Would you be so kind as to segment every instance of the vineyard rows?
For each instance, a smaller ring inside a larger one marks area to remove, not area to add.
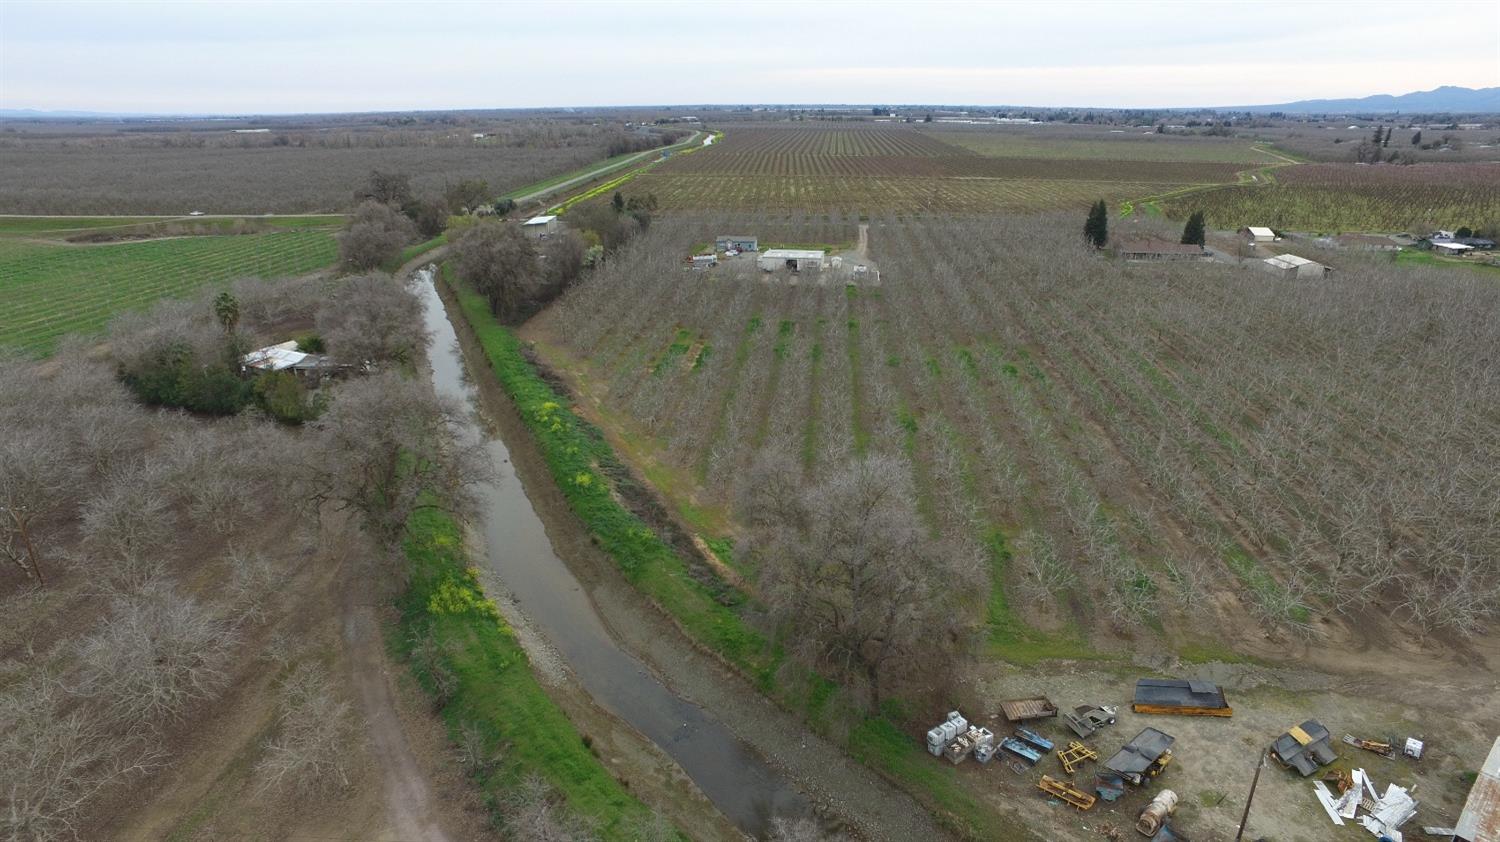
[[[44,352],[63,334],[97,332],[116,311],[143,308],[161,297],[186,295],[205,285],[220,284],[245,276],[267,277],[302,274],[332,265],[338,251],[333,236],[325,232],[295,230],[254,235],[180,238],[95,246],[55,245],[0,239],[0,346],[18,347],[29,353]]]
[[[1309,633],[1361,635],[1383,616],[1425,632],[1473,632],[1500,610],[1500,387],[1486,354],[1500,339],[1492,319],[1500,294],[1492,284],[1376,265],[1338,273],[1320,284],[1288,282],[1223,266],[1145,267],[1115,263],[1082,250],[1059,219],[975,218],[928,223],[875,218],[869,239],[884,282],[875,290],[769,282],[757,273],[686,274],[675,265],[678,251],[718,227],[801,241],[848,241],[849,225],[832,217],[779,222],[727,217],[703,222],[661,221],[643,243],[544,315],[541,329],[563,341],[613,408],[627,415],[716,501],[731,508],[748,489],[757,454],[775,448],[796,456],[812,478],[858,453],[895,453],[910,459],[924,516],[943,537],[993,549],[1005,535],[1015,555],[993,554],[997,584],[990,618],[1001,641],[1008,603],[1041,605],[1033,621],[1054,627],[1156,628],[1183,635],[1262,626]]]
[[[1308,164],[1276,170],[1274,184],[1216,189],[1161,203],[1173,217],[1183,217],[1195,210],[1205,210],[1211,225],[1222,229],[1257,224],[1290,230],[1323,232],[1368,231],[1427,233],[1431,228],[1500,227],[1500,164],[1447,164],[1409,165]]]

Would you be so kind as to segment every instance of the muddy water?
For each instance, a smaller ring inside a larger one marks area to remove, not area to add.
[[[515,472],[505,444],[476,421],[469,422],[459,435],[482,439],[494,465],[496,480],[480,489],[487,558],[483,560],[514,597],[531,622],[566,661],[586,691],[601,706],[630,724],[670,755],[699,788],[739,829],[756,836],[764,835],[772,818],[811,815],[811,806],[804,796],[705,710],[674,695],[642,662],[616,645],[578,581],[557,556],[541,522]],[[457,338],[426,270],[417,273],[416,288],[425,305],[425,324],[432,337],[429,355],[436,392],[458,400],[478,414],[482,406],[466,372]]]

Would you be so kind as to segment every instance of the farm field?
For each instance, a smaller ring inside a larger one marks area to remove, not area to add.
[[[1275,163],[1279,157],[1242,138],[1195,137],[1155,133],[1154,129],[1132,127],[1115,130],[1104,127],[1086,129],[1070,126],[964,127],[937,124],[922,127],[921,131],[943,141],[985,156],[1083,160],[1189,162],[1212,162],[1251,165]]]
[[[655,194],[664,208],[722,208],[746,210],[876,209],[942,211],[1017,210],[1083,206],[1102,197],[1112,201],[1167,192],[1187,186],[1233,183],[1244,163],[1198,159],[1175,160],[1147,157],[1108,159],[1092,154],[1075,158],[1055,155],[988,155],[942,140],[955,132],[925,132],[906,127],[735,128],[720,142],[691,156],[673,159],[638,179],[631,190]]]
[[[1220,229],[1263,224],[1281,229],[1319,232],[1374,231],[1425,233],[1431,229],[1465,226],[1494,230],[1500,223],[1500,163],[1407,165],[1308,164],[1276,170],[1274,184],[1238,186],[1199,192],[1160,203],[1170,216],[1183,217],[1195,210],[1205,210],[1210,225]]]
[[[118,311],[144,308],[160,298],[187,295],[205,286],[221,284],[246,276],[269,277],[303,274],[332,266],[338,253],[332,231],[322,229],[327,220],[308,220],[319,227],[294,227],[265,233],[175,238],[90,245],[40,240],[30,237],[0,236],[0,345],[32,354],[45,353],[59,337],[69,333],[88,334],[96,332]]]
[[[1486,278],[1352,259],[1321,285],[1287,282],[1228,265],[1127,265],[1079,247],[1067,216],[743,215],[659,218],[645,237],[520,330],[576,392],[576,404],[756,593],[760,576],[752,502],[771,465],[795,465],[791,488],[816,487],[854,459],[893,458],[909,469],[922,522],[945,548],[988,564],[980,628],[958,673],[904,688],[916,710],[877,761],[921,791],[933,761],[916,748],[927,720],[951,709],[991,710],[994,699],[1048,692],[1057,700],[1119,699],[1134,672],[1211,675],[1236,690],[1235,720],[1163,724],[1179,741],[1171,786],[1194,793],[1179,818],[1206,838],[1231,838],[1244,800],[1217,783],[1247,773],[1250,747],[1302,716],[1320,715],[1330,728],[1423,730],[1422,713],[1444,712],[1444,752],[1422,767],[1369,766],[1381,779],[1422,785],[1427,815],[1451,815],[1468,787],[1456,774],[1479,759],[1498,720],[1475,699],[1495,699],[1487,677],[1498,656],[1490,626],[1500,605],[1497,451],[1496,385],[1484,349],[1494,345],[1500,289]],[[762,273],[732,260],[707,273],[682,270],[679,255],[721,231],[755,232],[765,242],[856,243],[863,223],[882,283],[863,287]],[[1077,821],[1037,801],[1031,782],[971,765],[939,784],[1062,840],[1097,838],[1098,821],[1134,816],[1142,804],[1127,800]],[[1264,778],[1251,827],[1274,838],[1292,838],[1318,810],[1300,779],[1275,773]],[[1400,686],[1371,686],[1369,676],[1395,657],[1423,673]],[[1126,717],[1107,743],[1156,720]],[[1474,678],[1452,679],[1461,662]]]
[[[1342,642],[1474,631],[1494,617],[1500,574],[1474,556],[1454,557],[1447,542],[1496,549],[1494,471],[1459,467],[1500,464],[1493,380],[1483,364],[1500,292],[1484,278],[1464,278],[1372,264],[1316,288],[1246,276],[1234,266],[1123,266],[1083,252],[1058,220],[990,217],[921,222],[878,219],[870,224],[871,256],[882,269],[882,286],[864,289],[766,281],[758,272],[683,275],[675,255],[712,232],[682,220],[659,223],[651,242],[546,312],[537,326],[580,366],[604,404],[639,428],[699,490],[693,499],[731,510],[756,454],[770,447],[796,454],[810,475],[856,454],[885,451],[911,459],[925,515],[943,535],[991,550],[995,588],[988,619],[997,653],[1024,657],[1030,625],[1072,637],[1075,652],[1144,632],[1168,646],[1226,629],[1255,654],[1253,628]],[[766,241],[849,242],[849,222],[810,218],[799,222],[722,218],[717,227],[759,231]],[[1410,308],[1441,313],[1439,342],[1421,341]],[[1463,487],[1436,497],[1427,489],[1454,479]],[[1357,556],[1364,565],[1356,578],[1344,565]],[[1402,537],[1376,554],[1381,535]],[[1353,429],[1378,430],[1371,438],[1343,435]],[[1441,542],[1424,524],[1442,522]],[[1001,534],[1013,556],[996,550]]]

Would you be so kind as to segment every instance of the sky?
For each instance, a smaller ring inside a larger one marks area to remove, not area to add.
[[[1500,86],[1500,0],[1448,0],[1428,6],[1370,0],[1278,2],[927,2],[742,0],[738,2],[390,2],[91,2],[0,0],[0,109],[78,110],[133,113],[228,114],[663,104],[943,104],[1128,107],[1175,107],[1245,105],[1426,90],[1442,85]]]

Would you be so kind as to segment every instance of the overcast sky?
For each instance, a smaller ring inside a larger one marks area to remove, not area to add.
[[[148,3],[0,1],[0,108],[171,113],[255,113],[696,103],[928,103],[1132,106],[1242,105],[1423,90],[1445,85],[1500,86],[1500,0],[1413,2],[1045,2],[830,2],[826,0],[665,3],[587,2],[202,2]]]

